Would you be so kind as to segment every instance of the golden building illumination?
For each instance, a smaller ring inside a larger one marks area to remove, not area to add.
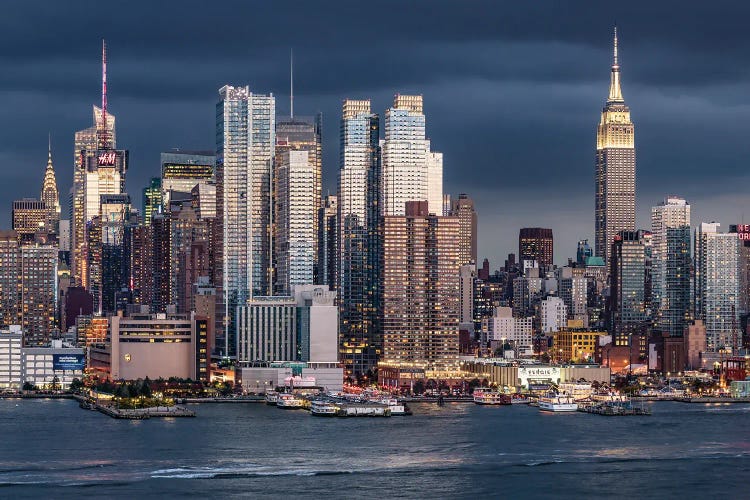
[[[596,255],[602,257],[607,261],[609,247],[617,233],[624,230],[635,231],[635,167],[634,126],[630,118],[630,110],[625,104],[621,89],[617,31],[615,27],[613,64],[611,68],[611,79],[608,99],[603,110],[597,132],[595,220],[595,235]]]

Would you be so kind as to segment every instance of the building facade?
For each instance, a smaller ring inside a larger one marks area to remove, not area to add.
[[[528,260],[537,262],[539,267],[544,270],[551,268],[553,261],[554,242],[552,229],[544,228],[521,228],[519,234],[519,263]]]
[[[622,231],[615,237],[611,247],[610,260],[610,278],[611,282],[608,313],[610,325],[609,330],[613,337],[614,344],[620,346],[629,345],[631,335],[640,331],[647,319],[645,299],[646,263],[646,252],[643,231]]]
[[[477,215],[473,201],[467,194],[461,193],[458,197],[451,202],[449,215],[458,217],[460,225],[460,240],[461,244],[460,251],[460,265],[471,264],[477,265],[477,242],[478,236],[477,229]]]
[[[595,187],[595,255],[602,257],[608,262],[609,252],[615,237],[620,231],[635,231],[635,195],[636,165],[634,135],[634,126],[631,120],[629,107],[625,103],[621,91],[617,33],[615,28],[614,45],[614,59],[612,67],[609,95],[603,110],[597,132]]]
[[[651,277],[652,288],[651,299],[655,327],[669,336],[682,336],[685,327],[691,319],[691,248],[690,205],[682,198],[670,196],[662,203],[652,208],[652,254]]]
[[[221,265],[221,280],[222,298],[225,320],[225,352],[230,353],[235,351],[228,332],[233,332],[236,307],[256,295],[269,295],[272,271],[271,260],[271,180],[275,139],[275,98],[271,95],[253,94],[248,87],[234,87],[227,85],[219,90],[220,100],[216,108],[216,136],[217,140],[216,171],[218,235],[220,240],[218,247]]]

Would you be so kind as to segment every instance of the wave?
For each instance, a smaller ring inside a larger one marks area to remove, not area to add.
[[[163,469],[154,471],[150,473],[151,478],[182,479],[223,479],[249,477],[278,476],[327,476],[353,474],[358,471],[348,470],[312,469],[302,468],[275,468],[267,466],[256,466],[252,467],[219,467],[215,468],[207,467],[185,467],[169,469]]]

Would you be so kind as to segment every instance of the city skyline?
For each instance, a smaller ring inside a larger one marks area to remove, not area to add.
[[[749,151],[736,124],[743,116],[740,96],[746,77],[729,59],[748,44],[735,21],[726,16],[721,37],[695,37],[697,22],[678,13],[672,27],[636,16],[636,9],[621,11],[602,9],[568,16],[552,26],[558,8],[516,8],[503,20],[499,9],[489,9],[472,34],[458,27],[442,33],[428,26],[407,34],[398,30],[420,10],[406,7],[401,18],[387,27],[392,39],[365,47],[374,67],[367,69],[343,57],[364,42],[338,47],[353,29],[345,26],[312,44],[304,36],[310,28],[301,23],[307,7],[300,6],[292,12],[290,33],[279,42],[268,42],[264,28],[219,55],[210,36],[188,43],[186,34],[175,37],[179,45],[168,39],[176,28],[168,26],[157,35],[155,25],[166,13],[155,12],[138,33],[124,30],[132,10],[113,20],[103,34],[109,41],[109,110],[118,117],[118,136],[132,153],[126,191],[134,195],[133,206],[140,206],[138,194],[159,171],[158,153],[176,146],[186,149],[212,149],[216,89],[224,84],[249,85],[254,93],[275,93],[279,115],[288,113],[289,47],[294,46],[296,110],[301,116],[323,111],[323,193],[336,191],[339,108],[344,97],[372,99],[373,111],[383,116],[395,92],[423,94],[429,139],[444,156],[444,193],[467,192],[475,201],[479,218],[479,258],[489,257],[495,270],[508,252],[515,252],[515,236],[520,227],[549,226],[556,233],[555,264],[574,254],[576,241],[587,237],[593,244],[591,163],[596,119],[607,92],[611,54],[611,25],[618,20],[624,85],[638,128],[637,228],[649,228],[650,208],[671,193],[691,200],[694,224],[716,220],[724,227],[742,221],[742,160]],[[44,175],[47,132],[51,131],[55,167],[62,200],[66,200],[72,179],[70,153],[73,133],[89,125],[91,105],[99,100],[99,33],[77,35],[64,44],[49,43],[42,28],[33,37],[13,30],[13,15],[7,16],[4,36],[26,41],[21,51],[5,52],[7,71],[1,116],[13,124],[0,144],[0,158],[8,166],[0,197],[34,196]],[[101,14],[50,5],[39,27],[54,19],[56,35],[68,39],[62,16],[81,16],[93,23]],[[436,4],[433,15],[439,20],[451,15],[469,21],[477,10]],[[348,6],[332,10],[317,8],[321,25],[354,18]],[[20,111],[18,95],[37,99],[42,105]],[[197,9],[188,4],[183,14],[188,23],[199,23]],[[530,147],[537,137],[546,137],[545,147]],[[10,227],[8,203],[0,213]],[[378,11],[372,21],[387,26]],[[530,17],[542,14],[540,23],[532,23]],[[63,73],[56,65],[70,60]],[[534,106],[543,94],[546,106]],[[717,15],[710,8],[701,19]],[[532,183],[526,172],[536,171]],[[280,16],[273,8],[265,15]]]

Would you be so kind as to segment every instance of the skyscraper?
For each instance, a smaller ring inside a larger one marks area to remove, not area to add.
[[[694,242],[695,276],[694,281],[695,319],[703,321],[706,327],[707,349],[715,352],[721,349],[739,347],[739,322],[738,313],[739,309],[740,269],[739,263],[740,241],[736,234],[719,232],[720,223],[701,223],[696,230]]]
[[[615,237],[611,247],[610,270],[611,283],[609,308],[610,332],[613,336],[613,344],[618,345],[630,345],[630,335],[640,332],[646,320],[645,288],[646,276],[646,248],[643,231],[622,231]]]
[[[459,222],[457,217],[429,215],[428,202],[407,202],[404,216],[385,216],[384,221],[384,253],[382,257],[383,341],[383,362],[379,366],[379,377],[388,380],[412,380],[421,376],[414,370],[423,371],[422,376],[429,378],[451,378],[458,371],[458,324],[460,313],[459,274]]]
[[[427,200],[429,204],[429,212],[438,215],[443,214],[442,189],[442,154],[432,152],[425,131],[425,116],[423,112],[423,100],[421,95],[404,95],[396,94],[393,106],[386,111],[385,138],[382,148],[382,181],[383,215],[404,215],[406,201],[416,201]]]
[[[597,132],[596,167],[595,222],[595,254],[608,261],[608,253],[615,236],[621,231],[635,231],[635,170],[636,164],[634,140],[634,126],[631,121],[629,107],[625,105],[621,90],[617,32],[615,27],[614,42],[614,59],[611,71],[611,79],[609,95],[603,110]]]
[[[217,147],[216,166],[218,234],[221,242],[218,246],[220,260],[222,264],[222,289],[226,330],[224,350],[231,352],[230,339],[235,333],[233,318],[236,314],[236,306],[244,303],[254,295],[270,295],[272,267],[271,256],[271,180],[275,139],[275,98],[271,95],[253,94],[248,87],[235,87],[227,85],[219,89],[220,99],[216,107],[216,129]]]
[[[662,332],[672,336],[681,336],[691,317],[690,289],[691,253],[690,205],[683,199],[675,196],[669,196],[660,204],[652,208],[652,303],[655,326]]]
[[[322,207],[322,143],[321,139],[322,121],[322,114],[318,114],[315,118],[294,116],[277,119],[276,126],[275,161],[274,180],[284,151],[305,151],[311,168],[313,177],[310,188],[311,193],[309,201],[313,204],[316,215]],[[316,216],[313,225],[314,237],[312,241],[314,251],[313,266],[315,283],[322,283],[322,277],[320,271],[322,264],[318,264],[318,244],[319,222]],[[277,193],[277,185],[275,179],[274,184],[274,193]],[[279,232],[277,226],[274,238],[278,237]],[[278,198],[278,194],[273,195]]]
[[[198,184],[206,184],[214,180],[215,155],[209,151],[176,151],[161,152],[161,184],[163,204],[165,208],[169,206],[170,191],[189,192]]]
[[[45,203],[48,212],[47,225],[51,232],[59,233],[58,225],[60,220],[61,210],[55,173],[52,161],[51,150],[51,139],[48,150],[48,159],[40,197],[41,201]]]
[[[74,175],[71,200],[72,242],[73,251],[72,266],[73,278],[77,284],[87,286],[87,277],[85,247],[85,236],[86,224],[94,215],[87,212],[86,208],[89,198],[98,200],[98,194],[86,192],[86,179],[89,168],[96,168],[95,162],[89,162],[88,158],[92,157],[97,158],[99,150],[113,150],[116,146],[115,117],[107,111],[106,82],[106,49],[103,43],[102,50],[102,107],[93,106],[93,126],[75,133],[74,150]],[[121,173],[124,187],[124,168]],[[127,164],[119,166],[126,168]]]
[[[521,228],[519,234],[519,262],[526,260],[535,260],[541,269],[546,269],[551,268],[553,261],[553,256],[554,242],[552,229],[544,228]]]
[[[336,238],[338,247],[338,266],[336,276],[338,284],[340,315],[340,352],[345,371],[349,375],[362,374],[375,367],[382,342],[378,325],[379,285],[378,281],[380,260],[380,173],[379,116],[372,113],[369,100],[347,100],[342,104],[340,162],[338,189],[338,233]]]
[[[449,215],[458,217],[460,228],[460,264],[464,265],[472,263],[476,266],[477,262],[477,213],[476,213],[473,200],[466,194],[461,193],[456,200],[452,201]]]
[[[323,206],[319,211],[318,235],[318,256],[319,270],[323,283],[327,285],[332,289],[337,289],[337,272],[338,250],[337,240],[338,222],[338,197],[335,195],[326,195]]]
[[[162,178],[154,177],[151,178],[148,186],[143,189],[142,197],[143,209],[143,222],[146,226],[150,225],[154,215],[158,213],[163,209],[164,201],[162,191]]]
[[[274,176],[276,180],[275,209],[275,220],[276,236],[274,240],[274,258],[277,270],[275,289],[276,294],[289,294],[295,285],[313,284],[314,266],[316,259],[316,247],[319,204],[315,201],[320,197],[315,191],[316,166],[308,150],[286,150],[281,153],[281,157],[277,158]]]

